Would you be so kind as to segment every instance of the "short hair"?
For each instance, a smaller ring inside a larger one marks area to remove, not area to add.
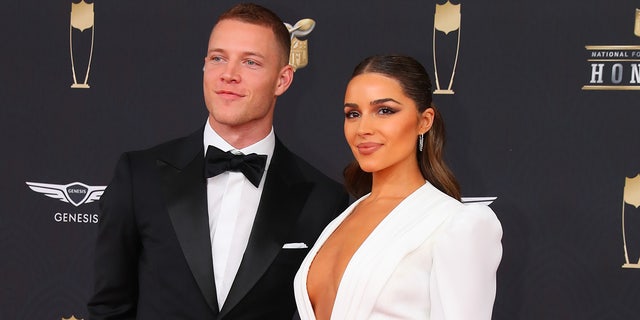
[[[288,30],[281,18],[272,11],[260,5],[252,3],[241,3],[234,6],[219,16],[218,21],[219,22],[223,20],[236,20],[248,23],[262,26],[270,28],[273,32],[276,39],[277,45],[281,48],[283,61],[287,64],[289,60],[289,55],[291,43],[290,35]]]

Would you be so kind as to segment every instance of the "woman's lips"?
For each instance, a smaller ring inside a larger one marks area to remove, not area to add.
[[[383,144],[368,142],[366,143],[361,143],[357,145],[357,148],[360,154],[367,155],[369,155],[377,151],[382,145]]]

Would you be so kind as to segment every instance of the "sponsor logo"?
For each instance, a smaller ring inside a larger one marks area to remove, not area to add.
[[[80,182],[73,182],[65,185],[61,184],[56,184],[33,182],[25,182],[30,189],[47,197],[55,199],[72,205],[76,207],[99,200],[107,186],[90,186]],[[54,221],[60,223],[88,223],[93,224],[98,223],[99,217],[97,213],[69,212],[56,212],[51,215]]]
[[[91,186],[78,182],[74,182],[66,185],[30,182],[26,182],[30,189],[51,198],[57,199],[63,202],[70,203],[77,207],[83,204],[98,201],[106,188],[106,186]]]

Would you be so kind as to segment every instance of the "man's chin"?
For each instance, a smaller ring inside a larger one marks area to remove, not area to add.
[[[246,119],[237,115],[225,114],[221,115],[219,114],[215,114],[212,116],[210,116],[210,122],[215,126],[236,127],[245,125],[251,122],[249,119]]]

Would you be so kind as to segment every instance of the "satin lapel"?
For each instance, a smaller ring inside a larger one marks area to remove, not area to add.
[[[250,238],[237,274],[229,293],[220,313],[220,319],[237,305],[248,292],[264,274],[282,248],[286,237],[297,220],[312,187],[311,183],[304,181],[299,172],[295,171],[297,167],[293,161],[292,154],[277,141],[273,159],[268,170],[261,200],[252,229]]]
[[[190,162],[184,163],[184,159],[164,159],[156,161],[161,175],[165,199],[170,218],[186,260],[201,291],[212,310],[217,314],[218,310],[215,287],[209,230],[206,189],[206,181],[204,177],[204,153],[202,143],[202,131],[200,131],[199,139],[195,139],[200,143],[191,143],[192,147],[183,149],[190,149]]]

